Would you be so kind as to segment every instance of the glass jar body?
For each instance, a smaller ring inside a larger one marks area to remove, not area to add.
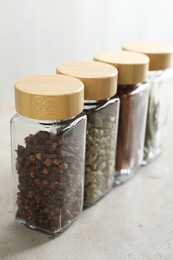
[[[30,228],[47,234],[53,236],[57,236],[69,226],[79,215],[83,207],[84,164],[85,152],[86,116],[82,114],[70,120],[58,121],[38,121],[25,118],[18,114],[16,114],[11,121],[12,160],[12,167],[14,183],[15,213],[16,222],[24,225]]]
[[[89,102],[85,102],[84,110],[87,116],[87,126],[86,149],[86,156],[85,175],[84,198],[84,207],[88,207],[92,205],[105,195],[108,191],[112,188],[114,180],[115,155],[116,151],[117,133],[119,113],[119,98],[111,98],[111,99],[98,102],[97,101],[88,103]]]
[[[150,71],[149,73],[148,82],[150,86],[149,95],[149,99],[147,116],[147,120],[145,138],[144,152],[143,165],[147,164],[154,160],[160,153],[162,148],[166,126],[167,119],[170,101],[171,91],[172,86],[173,82],[173,69],[167,69],[160,71]]]
[[[120,111],[118,132],[117,147],[115,174],[115,184],[120,184],[126,181],[131,178],[140,166],[142,162],[143,156],[144,140],[145,134],[147,111],[149,86],[146,82],[133,85],[119,85],[117,95],[120,99]]]

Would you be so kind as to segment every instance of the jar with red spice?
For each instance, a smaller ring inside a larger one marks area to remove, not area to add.
[[[24,225],[34,230],[53,236],[57,236],[73,223],[79,215],[83,207],[83,193],[84,171],[86,120],[86,116],[82,113],[83,109],[83,102],[84,88],[82,82],[74,78],[60,75],[47,75],[43,76],[33,76],[25,78],[16,82],[15,87],[15,101],[17,114],[12,118],[11,123],[12,159],[13,173],[15,186],[14,190],[16,222]]]
[[[143,157],[144,139],[145,133],[147,112],[149,84],[145,82],[147,78],[148,74],[149,59],[146,55],[140,54],[133,52],[123,51],[107,51],[100,53],[96,54],[94,57],[95,60],[105,62],[110,64],[116,67],[118,71],[118,88],[117,95],[120,99],[120,110],[118,131],[117,150],[115,161],[115,184],[120,184],[126,181],[132,177],[136,173],[138,169],[141,165]]]

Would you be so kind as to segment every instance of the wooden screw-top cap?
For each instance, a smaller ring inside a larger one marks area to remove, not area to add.
[[[99,53],[97,53],[94,57],[95,60],[103,62],[108,63],[116,67],[118,71],[118,85],[134,84],[145,81],[147,79],[148,73],[149,59],[146,55],[133,52],[125,51],[119,50],[121,51],[107,51]]]
[[[83,111],[84,94],[84,90],[83,83],[77,79],[61,75],[40,75],[38,76],[33,76],[22,79],[16,82],[15,87],[15,101],[16,111],[23,116],[34,119],[41,120],[61,120],[71,118],[77,115]]]
[[[60,65],[57,69],[57,73],[60,73],[66,75],[75,77],[81,80],[84,84],[84,99],[87,100],[101,100],[109,98],[115,95],[117,91],[117,75],[118,73],[116,69],[112,66],[104,63],[92,61],[73,61],[75,62],[71,62]]]
[[[158,42],[137,41],[136,41],[134,42],[130,42],[123,44],[123,47],[122,47],[124,50],[133,51],[145,54],[150,58],[150,61],[149,70],[153,71],[154,70],[164,70],[171,67],[172,63],[172,61],[173,47],[169,46],[169,45]]]

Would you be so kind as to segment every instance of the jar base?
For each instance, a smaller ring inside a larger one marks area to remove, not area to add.
[[[68,224],[64,227],[63,228],[58,230],[55,232],[51,232],[45,229],[40,228],[33,225],[29,223],[22,219],[18,218],[15,219],[16,224],[22,225],[34,231],[36,231],[43,234],[47,235],[51,237],[56,237],[60,236],[63,232],[67,230],[72,223],[75,222],[78,217],[75,218],[75,219],[69,222],[69,224]]]
[[[84,210],[94,205],[98,202],[112,190],[113,186],[113,184],[104,194],[92,202],[90,203],[85,203],[85,200],[84,203],[83,210]]]
[[[158,149],[155,153],[151,152],[147,154],[149,155],[145,156],[144,157],[141,165],[144,166],[145,166],[151,163],[157,159],[157,158],[161,153],[161,149]]]
[[[135,176],[137,171],[139,170],[140,166],[139,166],[134,169],[121,169],[121,170],[116,172],[116,174],[114,178],[114,187],[122,184],[128,181]]]

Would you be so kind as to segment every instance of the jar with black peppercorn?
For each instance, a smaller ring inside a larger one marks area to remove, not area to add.
[[[120,99],[120,109],[119,122],[118,133],[116,161],[115,170],[116,170],[115,177],[115,184],[120,184],[130,179],[136,173],[138,169],[141,165],[143,157],[143,152],[145,131],[146,123],[148,100],[149,85],[145,81],[147,78],[148,73],[149,59],[146,55],[125,51],[107,51],[99,53],[94,56],[95,60],[105,62],[113,65],[117,68],[118,72],[118,88],[117,95]]]
[[[123,49],[137,52],[145,54],[150,58],[149,73],[147,81],[150,85],[148,111],[145,138],[143,166],[153,161],[160,153],[162,149],[164,142],[164,137],[166,130],[166,126],[169,107],[171,101],[170,99],[173,82],[173,71],[171,67],[172,61],[173,47],[163,43],[157,42],[139,41],[134,42],[130,42],[123,45]]]
[[[59,66],[56,72],[75,77],[81,80],[84,84],[84,94],[85,102],[84,111],[87,116],[87,126],[86,149],[85,181],[84,192],[84,206],[89,207],[101,198],[112,188],[114,179],[113,178],[114,174],[116,146],[117,132],[119,112],[119,99],[115,96],[117,89],[117,70],[111,65],[93,61],[86,61],[81,62],[70,62]]]
[[[15,184],[15,202],[16,222],[24,225],[34,230],[39,231],[52,236],[57,236],[67,228],[79,215],[83,207],[84,160],[85,156],[86,116],[83,113],[84,88],[82,82],[77,79],[61,75],[44,75],[40,76],[33,76],[25,78],[16,82],[15,87],[15,101],[17,114],[12,118],[11,123],[12,157],[13,172]]]

